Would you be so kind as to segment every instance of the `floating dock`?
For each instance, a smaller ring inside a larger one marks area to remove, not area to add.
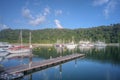
[[[5,71],[6,72],[10,74],[19,73],[23,72],[21,73],[23,73],[36,70],[39,69],[41,69],[47,67],[56,65],[62,63],[67,62],[67,61],[75,59],[80,57],[84,57],[85,54],[76,54],[78,53],[70,55],[69,55],[61,57],[54,58],[42,61],[34,62],[28,63],[30,64],[25,64],[13,67],[6,68]]]

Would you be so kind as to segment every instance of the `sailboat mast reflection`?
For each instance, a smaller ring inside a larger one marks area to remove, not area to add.
[[[28,76],[28,80],[32,80],[32,74],[29,74]]]
[[[77,59],[75,59],[75,68],[77,68]]]
[[[60,78],[58,79],[62,80],[62,64],[60,64],[59,67]]]

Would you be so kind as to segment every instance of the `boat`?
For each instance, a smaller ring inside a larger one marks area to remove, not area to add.
[[[0,42],[0,52],[5,52],[13,45],[11,45],[7,42]]]
[[[58,39],[56,44],[54,44],[55,48],[64,48],[65,47],[64,43],[61,43],[60,39],[59,41]]]
[[[103,47],[107,46],[105,42],[104,42],[99,41],[95,43],[95,46],[98,47]]]
[[[19,72],[19,73],[10,74],[6,72],[4,72],[0,74],[0,80],[14,80],[22,78],[24,75],[24,74]]]
[[[8,49],[10,50],[6,51],[9,53],[28,53],[26,52],[30,53],[30,48],[32,48],[31,42],[30,44],[29,46],[24,46],[22,43],[22,30],[20,33],[21,43],[21,45],[19,46],[14,46]],[[31,31],[30,33],[30,38],[31,40]],[[28,41],[30,42],[32,41],[30,40]]]
[[[78,45],[74,43],[74,37],[72,37],[72,41],[69,43],[65,44],[66,48],[70,50],[75,49],[77,46]]]
[[[64,44],[55,44],[55,48],[63,48],[64,46]]]
[[[77,44],[74,44],[73,40],[71,43],[68,43],[65,45],[67,49],[75,49],[77,46]]]
[[[0,52],[0,57],[4,57],[8,55],[10,53],[6,52]]]
[[[0,42],[0,48],[7,48],[12,46],[7,42]]]
[[[93,47],[95,45],[89,41],[80,41],[79,43],[79,47]]]
[[[14,46],[16,47],[8,48],[10,49],[6,52],[11,53],[23,53],[30,52],[29,46]]]
[[[0,53],[3,52],[4,52],[6,51],[2,48],[0,48]]]

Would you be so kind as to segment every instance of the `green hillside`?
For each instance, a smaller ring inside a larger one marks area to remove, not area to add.
[[[115,25],[106,26],[102,26],[90,28],[82,28],[71,30],[73,29],[49,29],[35,30],[25,30],[27,29],[22,30],[23,32],[23,42],[27,43],[29,40],[29,32],[31,31],[32,33],[32,43],[55,43],[57,40],[58,39],[65,42],[68,42],[73,39],[71,38],[74,37],[74,40],[76,43],[80,41],[81,40],[89,40],[94,42],[95,41],[99,41],[97,40],[104,41],[107,43],[116,43],[120,42],[120,24],[113,24]],[[20,41],[20,30],[18,29],[15,30],[11,29],[8,29],[0,31],[0,41],[4,41],[12,43],[19,43]]]

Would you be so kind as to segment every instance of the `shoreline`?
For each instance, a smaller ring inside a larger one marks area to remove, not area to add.
[[[107,46],[120,46],[120,43],[108,43]]]
[[[54,46],[54,44],[42,43],[44,44],[38,43],[34,43],[32,44],[33,48],[40,47],[49,47]],[[120,46],[120,43],[109,43],[105,44],[108,46]],[[18,43],[10,43],[13,45],[21,45]],[[24,45],[28,46],[29,44],[30,43],[25,43],[22,45]]]

